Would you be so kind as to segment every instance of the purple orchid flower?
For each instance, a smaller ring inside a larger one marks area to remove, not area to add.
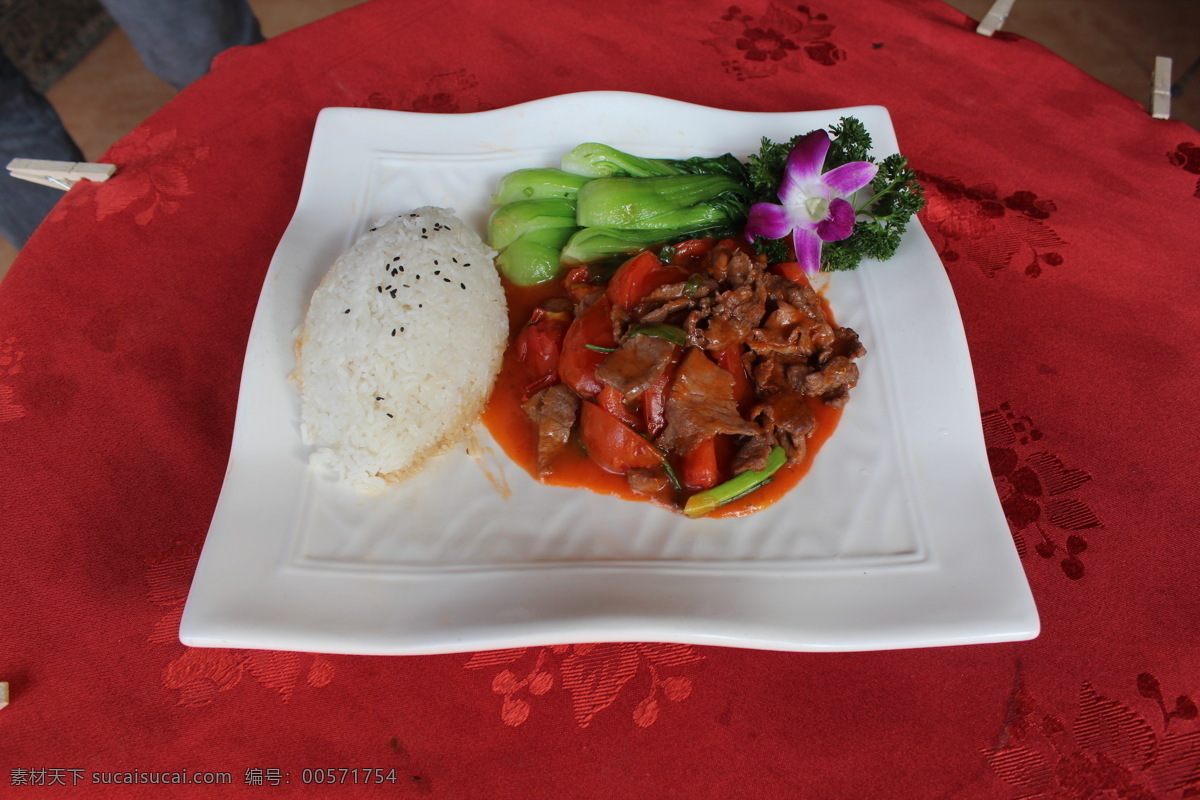
[[[821,128],[810,133],[799,140],[788,156],[783,179],[778,191],[779,205],[772,203],[756,203],[750,207],[744,233],[750,241],[759,236],[778,240],[792,232],[797,259],[806,273],[812,276],[820,270],[821,243],[841,240],[850,237],[854,227],[856,211],[847,198],[870,183],[879,169],[876,164],[864,161],[850,162],[826,172],[821,172],[830,144],[829,134]]]

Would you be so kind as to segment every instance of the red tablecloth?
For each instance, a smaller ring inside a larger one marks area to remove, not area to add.
[[[218,60],[211,73],[118,143],[102,160],[119,166],[112,181],[73,187],[21,255],[0,288],[0,673],[13,699],[0,714],[0,795],[18,797],[439,796],[449,798],[1182,798],[1200,795],[1200,542],[1196,522],[1200,219],[1200,133],[1182,123],[1152,120],[1144,109],[1019,36],[976,36],[973,21],[933,0],[694,3],[413,3],[379,0]],[[489,109],[571,91],[631,90],[735,110],[784,111],[882,103],[929,192],[921,221],[938,249],[962,307],[997,488],[1043,618],[1039,639],[1013,644],[854,654],[792,654],[683,646],[614,644],[493,653],[389,658],[189,649],[177,642],[178,619],[225,471],[244,347],[265,269],[295,205],[317,111],[331,105],[453,113]],[[104,782],[185,770],[188,781],[229,779],[229,786],[128,786]]]

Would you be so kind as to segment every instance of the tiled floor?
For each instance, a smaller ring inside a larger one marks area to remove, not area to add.
[[[1148,103],[1155,55],[1173,57],[1176,81],[1200,58],[1200,0],[1018,0],[1003,28],[1039,42],[1102,81],[1141,102]],[[110,146],[173,96],[174,90],[148,73],[124,36],[118,29],[102,41],[91,53],[47,93],[88,160],[95,160]],[[268,38],[354,5],[364,0],[250,0]],[[1200,72],[1185,85],[1183,94],[1172,102],[1172,116],[1200,128]],[[982,19],[994,0],[947,0],[952,5],[976,19]],[[0,239],[0,279],[6,272],[17,252]]]

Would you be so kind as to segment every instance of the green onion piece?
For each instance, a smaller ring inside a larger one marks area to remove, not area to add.
[[[704,275],[701,273],[693,273],[686,282],[683,289],[683,295],[689,298],[694,297],[704,283]]]
[[[593,351],[607,354],[615,352],[617,348],[613,348],[590,344],[584,344],[585,348]]]
[[[671,464],[665,452],[656,446],[661,458],[663,468],[674,490],[679,491],[683,490],[683,484],[674,468]]]
[[[666,324],[646,324],[632,327],[629,332],[630,337],[641,335],[665,340],[671,343],[682,347],[686,345],[686,332],[678,326]]]
[[[719,507],[742,497],[756,490],[768,482],[787,461],[786,453],[782,447],[775,446],[768,456],[765,468],[757,471],[746,471],[727,481],[714,487],[691,496],[685,504],[684,513],[689,518],[697,518],[707,514]]]

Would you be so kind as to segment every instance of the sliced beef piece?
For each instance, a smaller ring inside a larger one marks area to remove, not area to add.
[[[804,363],[815,351],[812,332],[814,326],[819,324],[800,309],[788,303],[781,303],[769,315],[763,326],[754,330],[748,343],[751,350],[759,356],[774,356],[788,363]]]
[[[664,322],[674,315],[689,311],[694,308],[699,300],[710,295],[719,289],[717,282],[707,275],[698,273],[688,280],[664,285],[652,291],[638,302],[631,311],[631,318],[642,323],[657,323]]]
[[[819,397],[829,406],[839,408],[846,404],[849,390],[856,385],[859,375],[858,366],[845,356],[834,356],[819,369],[804,376],[804,394]]]
[[[560,313],[573,314],[574,310],[574,304],[568,297],[553,297],[547,299],[540,303],[540,307],[551,313]]]
[[[671,300],[655,307],[644,313],[634,313],[634,318],[640,323],[654,324],[666,322],[669,318],[678,313],[690,310],[694,305],[694,301],[685,297]]]
[[[745,343],[762,320],[766,310],[767,294],[762,284],[746,282],[737,288],[723,292],[716,296],[711,315],[704,330],[704,347],[712,352],[718,352],[729,347]]]
[[[595,370],[598,381],[613,387],[629,400],[634,400],[661,377],[671,362],[675,345],[663,339],[645,335],[630,336]]]
[[[628,484],[633,491],[641,495],[655,497],[663,495],[671,490],[671,483],[665,471],[660,467],[653,467],[649,468],[632,468],[626,474]]]
[[[764,429],[770,432],[778,444],[784,447],[790,460],[798,460],[805,456],[807,439],[816,428],[816,421],[806,397],[788,386],[766,396],[751,412],[752,417],[761,423]]]
[[[765,273],[762,280],[766,283],[769,294],[774,298],[797,308],[811,318],[822,322],[826,321],[820,297],[811,287],[797,283],[781,276],[770,273]]]
[[[666,426],[658,441],[659,446],[674,453],[686,454],[703,440],[720,433],[750,436],[756,436],[762,432],[759,426],[742,418],[739,414],[733,392],[733,379],[731,375],[711,361],[700,349],[691,348],[685,355],[668,394],[665,407]]]
[[[733,474],[737,475],[743,472],[753,470],[763,470],[766,466],[767,458],[774,445],[773,437],[764,433],[764,435],[748,438],[743,442],[735,456],[731,466]]]
[[[522,407],[538,428],[537,451],[539,474],[543,474],[549,470],[554,459],[567,444],[578,414],[580,401],[578,396],[568,387],[562,384],[556,384],[533,395]]]
[[[735,288],[754,279],[765,270],[765,260],[753,259],[741,250],[732,250],[723,246],[717,246],[711,251],[705,262],[705,270],[714,279]]]
[[[851,359],[862,358],[866,353],[866,349],[861,343],[857,334],[853,329],[846,327],[839,327],[834,330],[835,339],[832,348],[832,355],[837,356],[843,356]]]

